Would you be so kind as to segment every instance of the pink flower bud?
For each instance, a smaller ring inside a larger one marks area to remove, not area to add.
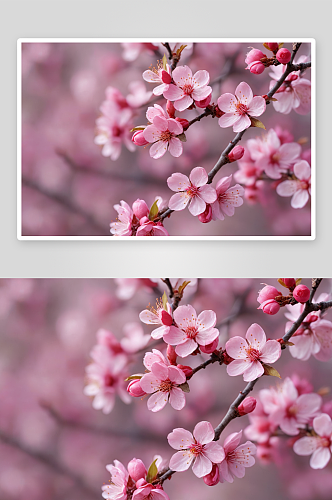
[[[271,315],[273,315],[277,314],[280,309],[280,306],[273,298],[262,303],[260,307],[257,309],[262,309],[264,313]]]
[[[161,80],[166,84],[170,84],[172,80],[172,79],[171,75],[167,72],[168,71],[162,70],[161,75]]]
[[[187,119],[176,117],[175,120],[179,122],[182,125],[183,129],[183,130],[187,130],[189,125],[189,121]]]
[[[211,486],[218,484],[219,480],[219,468],[217,464],[213,463],[211,472],[207,475],[203,477],[203,479],[206,485]]]
[[[245,63],[249,65],[249,64],[254,62],[259,61],[263,58],[266,58],[266,56],[263,52],[258,49],[252,49],[251,51],[247,53],[245,61]]]
[[[257,401],[254,397],[247,397],[238,407],[238,413],[242,416],[247,414],[250,413],[255,410]]]
[[[212,219],[212,208],[210,204],[207,204],[204,212],[198,215],[198,219],[203,223],[207,223],[211,221]]]
[[[204,346],[200,346],[200,349],[203,353],[210,354],[216,350],[218,346],[219,340],[219,338],[218,338],[213,341],[213,342],[209,344]]]
[[[246,69],[250,69],[248,70],[253,74],[261,74],[263,73],[265,68],[264,64],[258,61],[254,61],[248,65]]]
[[[289,50],[285,48],[282,48],[277,52],[276,57],[279,62],[283,64],[287,64],[291,59],[291,53]]]
[[[279,46],[279,44],[277,43],[265,43],[267,44],[264,44],[268,46],[270,50],[274,52],[278,50]]]
[[[139,130],[135,132],[132,137],[132,142],[138,146],[143,146],[150,143],[147,142],[149,141],[146,141],[143,135],[143,130]]]
[[[245,152],[245,150],[242,146],[238,145],[233,148],[233,150],[229,153],[228,158],[230,162],[233,162],[239,160],[242,158]]]
[[[171,364],[175,365],[177,360],[177,355],[175,351],[175,347],[170,345],[168,345],[167,348],[167,357],[170,363]]]
[[[140,480],[139,478],[137,482],[136,480],[136,487],[137,489],[150,485],[148,486],[153,486],[148,483],[144,478],[140,478]]]
[[[139,221],[141,226],[145,224],[150,222],[149,218],[147,216],[143,216]]]
[[[182,370],[186,376],[187,379],[191,378],[191,377],[193,374],[193,369],[189,366],[178,364],[177,367],[178,368]]]
[[[131,381],[130,382],[127,387],[127,390],[130,395],[134,397],[142,397],[146,395],[146,394],[141,387],[139,378]]]
[[[170,118],[175,118],[175,113],[176,111],[174,105],[172,101],[167,100],[166,109],[167,112]]]
[[[275,287],[268,285],[266,285],[261,291],[260,289],[257,299],[257,301],[261,304],[266,301],[270,299],[274,299],[276,297],[280,295],[282,295],[282,293],[278,291]]]
[[[309,300],[310,296],[310,291],[308,287],[304,285],[298,285],[293,291],[293,297],[300,303],[305,303]]]
[[[162,310],[161,313],[161,320],[163,325],[167,326],[171,326],[173,323],[173,319],[171,315],[165,310]]]
[[[133,203],[132,208],[134,213],[137,218],[140,219],[143,217],[146,217],[149,213],[149,209],[145,201],[140,199],[138,199]]]
[[[296,286],[296,282],[294,278],[281,278],[281,279],[288,289],[289,288],[291,290]]]
[[[143,462],[139,459],[133,458],[128,464],[128,470],[129,474],[134,481],[136,482],[139,480],[145,480],[147,473],[147,471],[145,467]]]
[[[212,92],[209,96],[204,99],[200,101],[195,101],[195,103],[196,107],[201,108],[205,108],[210,104],[212,96]]]

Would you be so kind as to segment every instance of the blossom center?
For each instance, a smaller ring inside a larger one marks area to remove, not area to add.
[[[280,154],[277,152],[271,155],[271,163],[274,164],[278,164],[280,160]]]
[[[194,443],[190,449],[190,452],[196,456],[202,454],[204,447],[204,445],[197,443]]]
[[[112,136],[115,137],[120,137],[122,134],[122,132],[121,128],[116,125],[115,124],[112,128]]]
[[[257,349],[250,347],[247,350],[247,355],[251,362],[259,360],[261,353]]]
[[[324,447],[322,448],[329,447],[331,446],[331,439],[328,437],[324,436],[319,439],[319,447]]]
[[[290,406],[287,411],[288,416],[291,417],[295,417],[297,415],[298,411],[298,406],[294,404],[295,405]]]
[[[182,88],[183,92],[187,95],[189,95],[193,92],[194,88],[193,88],[192,84],[186,84],[182,86]]]
[[[115,381],[115,380],[111,374],[106,374],[105,377],[104,381],[105,385],[105,386],[110,387],[112,387]]]
[[[301,190],[306,190],[310,187],[309,186],[308,182],[304,180],[299,180],[301,181],[297,181],[297,188]]]
[[[159,390],[162,392],[170,392],[173,387],[173,382],[172,382],[168,379],[166,380],[161,382],[159,386]]]
[[[244,104],[240,102],[239,102],[235,104],[236,110],[236,114],[241,116],[246,114],[248,110],[248,107]]]
[[[199,188],[193,185],[192,185],[186,190],[188,194],[191,198],[192,198],[197,196],[199,192]]]
[[[198,330],[196,326],[188,326],[185,331],[186,334],[188,338],[193,339],[195,338],[198,333]]]
[[[164,131],[163,130],[160,134],[159,140],[167,142],[170,142],[171,138],[172,140],[173,134],[168,130]]]

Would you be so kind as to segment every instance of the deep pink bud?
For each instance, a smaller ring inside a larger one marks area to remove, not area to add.
[[[262,309],[264,313],[271,315],[274,315],[278,313],[280,309],[280,306],[273,298],[262,303],[260,307],[257,309]]]
[[[229,153],[228,158],[230,162],[233,162],[239,160],[243,157],[245,150],[242,146],[238,145],[233,148],[233,150]]]
[[[187,130],[187,129],[189,125],[189,121],[187,119],[176,117],[175,120],[179,122],[182,125],[183,129],[183,130]]]
[[[162,70],[161,75],[161,80],[166,84],[170,84],[172,80],[172,79],[171,75],[167,72],[168,71]]]
[[[264,44],[268,46],[270,50],[274,52],[278,50],[279,46],[279,44],[277,43],[265,43],[267,44]]]
[[[163,325],[167,326],[171,326],[173,323],[173,319],[171,315],[165,310],[162,310],[161,315],[161,320]]]
[[[204,99],[199,101],[195,101],[195,103],[196,107],[201,108],[205,108],[210,104],[212,96],[212,92],[209,96]]]
[[[207,204],[204,212],[198,215],[198,219],[203,223],[207,223],[211,221],[212,219],[212,208],[210,204]]]
[[[168,345],[167,348],[167,357],[170,363],[170,364],[175,365],[177,360],[177,355],[175,351],[175,347],[170,345]]]
[[[178,364],[177,367],[183,371],[186,376],[187,379],[191,378],[191,377],[193,374],[193,370],[190,366]]]
[[[218,346],[219,340],[219,338],[218,338],[213,341],[213,342],[209,344],[204,346],[200,346],[200,349],[203,353],[210,354],[216,350]]]
[[[289,287],[290,291],[292,289],[296,286],[296,282],[294,278],[281,278],[281,279],[288,289]]]
[[[140,225],[146,224],[146,223],[150,222],[149,218],[147,216],[143,216],[140,220],[139,223],[140,221]]]
[[[217,464],[213,463],[211,472],[207,475],[203,477],[203,479],[206,485],[211,486],[218,484],[219,480],[219,468]]]
[[[293,291],[293,297],[299,302],[303,304],[304,303],[305,303],[309,300],[310,296],[310,291],[308,287],[304,285],[298,285]]]
[[[149,485],[152,489],[152,485],[145,480],[144,478],[140,478],[136,483],[136,486],[137,490],[139,488],[145,487],[143,486],[148,486]]]
[[[238,413],[242,416],[247,414],[250,413],[255,410],[257,402],[257,400],[253,397],[247,397],[238,407]]]
[[[259,61],[254,61],[248,65],[246,69],[250,69],[248,70],[253,74],[261,74],[263,73],[265,68],[264,64]]]
[[[143,462],[139,459],[133,458],[128,464],[128,470],[129,474],[134,481],[136,482],[139,480],[145,480],[147,473],[147,471]]]
[[[282,48],[277,52],[276,57],[279,62],[283,64],[287,64],[291,59],[291,53],[289,50],[285,48]]]
[[[147,142],[149,141],[146,141],[143,135],[143,130],[139,130],[135,132],[132,137],[132,142],[133,142],[138,146],[143,146],[150,143]]]
[[[274,299],[276,297],[280,295],[282,295],[282,293],[278,291],[275,287],[268,285],[266,285],[261,291],[260,289],[257,299],[257,301],[261,304],[266,301],[270,299]]]
[[[139,378],[131,381],[130,382],[127,387],[127,390],[130,395],[134,397],[142,397],[146,395],[146,394],[141,387]]]
[[[132,208],[134,213],[137,218],[140,219],[143,217],[145,217],[149,214],[149,210],[148,206],[144,200],[138,199],[133,203]]]
[[[266,58],[266,56],[263,52],[258,49],[252,49],[252,50],[248,52],[246,56],[245,63],[249,65],[251,63],[256,62],[254,61],[259,61],[263,58]]]
[[[175,110],[176,112],[174,105],[172,101],[167,100],[166,109],[167,112],[170,118],[175,118]]]

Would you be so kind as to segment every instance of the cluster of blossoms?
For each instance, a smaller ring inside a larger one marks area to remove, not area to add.
[[[117,221],[110,224],[112,234],[116,236],[169,236],[161,221],[154,221],[162,204],[162,199],[158,196],[150,209],[144,200],[138,199],[133,203],[132,208],[123,200],[118,204],[114,205],[115,210],[118,212],[118,217]]]
[[[273,54],[270,58],[260,50],[255,48],[249,51],[246,56],[245,63],[248,65],[246,69],[249,69],[250,72],[254,74],[259,74],[263,73],[266,68],[277,63],[283,64],[287,64],[291,59],[291,53],[287,48],[282,48],[284,44],[280,44],[275,42],[269,42],[262,45]]]
[[[284,296],[282,292],[278,291],[274,286],[267,285],[262,289],[259,292],[257,299],[260,305],[258,309],[262,309],[264,313],[272,315],[277,314],[282,306],[289,304],[293,306],[297,303],[304,304],[310,299],[310,291],[308,287],[300,284],[301,279],[295,280],[295,278],[281,278],[277,280],[281,286],[288,289],[288,295]]]

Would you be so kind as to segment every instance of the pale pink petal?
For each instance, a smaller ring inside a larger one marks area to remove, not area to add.
[[[170,392],[170,403],[172,407],[176,410],[180,410],[184,408],[186,402],[184,393],[181,389],[177,388],[173,388]]]
[[[243,374],[248,368],[248,367],[251,363],[246,359],[236,359],[229,364],[226,369],[229,376],[235,376]]]
[[[330,436],[332,433],[332,424],[331,417],[327,414],[324,414],[324,413],[314,419],[313,423],[313,427],[315,431],[318,435],[322,437],[325,436]]]
[[[251,126],[251,121],[249,117],[246,115],[242,115],[239,119],[233,126],[233,131],[237,133],[242,131],[246,129]]]
[[[169,327],[163,326],[160,327],[155,329],[151,332],[151,337],[154,339],[159,339],[163,337],[169,330]]]
[[[198,344],[204,346],[212,343],[215,339],[219,337],[219,330],[215,328],[211,328],[203,331],[200,331],[196,336],[196,340]]]
[[[189,326],[194,326],[196,325],[197,315],[195,309],[190,305],[182,305],[184,306],[179,306],[174,312],[174,319],[176,323],[180,328],[184,330]]]
[[[176,345],[184,341],[187,337],[185,333],[180,329],[175,327],[171,327],[169,332],[164,335],[164,341],[168,344],[172,345]]]
[[[162,107],[160,105],[156,104],[152,107],[148,107],[148,109],[146,113],[146,118],[147,116],[148,121],[152,123],[154,118],[158,115],[167,118],[166,114]]]
[[[185,95],[184,93],[180,88],[173,84],[169,84],[167,91],[166,89],[163,94],[166,99],[173,101],[179,99]]]
[[[152,394],[148,400],[147,405],[148,409],[153,412],[155,412],[159,411],[164,408],[167,403],[169,395],[169,393],[159,392]]]
[[[168,145],[168,142],[166,141],[162,141],[160,140],[152,145],[149,151],[150,156],[155,159],[157,159],[161,157],[166,153]]]
[[[206,204],[204,200],[199,196],[195,196],[195,197],[191,199],[191,202],[189,206],[189,212],[194,216],[196,216],[204,212],[206,208]]]
[[[218,123],[221,128],[226,128],[232,126],[239,121],[240,117],[235,113],[227,113],[225,114],[219,118]]]
[[[197,187],[201,187],[207,183],[208,177],[207,173],[205,169],[201,167],[195,167],[191,172],[189,177],[192,184]]]
[[[152,393],[158,390],[159,390],[160,383],[160,379],[156,377],[153,373],[146,373],[140,380],[140,384],[143,390],[147,393]]]
[[[264,331],[261,326],[256,323],[253,323],[249,328],[246,333],[246,338],[252,347],[260,351],[264,346],[266,342],[266,336]]]
[[[153,363],[151,367],[151,371],[155,377],[161,381],[166,380],[168,377],[168,368],[165,364],[157,362],[158,363]]]
[[[177,158],[178,157],[182,154],[183,150],[182,142],[177,138],[172,138],[169,143],[169,151],[172,156]]]
[[[215,442],[211,442],[207,444],[206,443],[204,450],[204,455],[210,460],[214,463],[220,463],[225,457],[225,452],[222,446]]]
[[[184,65],[185,66],[179,66],[175,68],[172,74],[173,79],[176,84],[177,85],[181,87],[186,84],[191,84],[192,80],[192,72],[190,68],[188,66]]]
[[[264,98],[259,96],[255,96],[252,100],[249,107],[248,112],[248,114],[254,117],[256,117],[261,115],[265,112],[266,108],[266,102]]]
[[[143,134],[143,135],[147,142],[153,143],[159,140],[160,134],[159,130],[153,125],[149,125],[144,129]]]
[[[173,210],[178,211],[185,209],[191,198],[190,197],[186,192],[182,193],[178,193],[172,196],[169,201],[169,208]]]
[[[308,394],[304,394],[300,395],[296,402],[298,410],[298,417],[304,417],[305,419],[309,419],[313,415],[319,410],[322,404],[322,400],[321,396],[315,393],[310,393]],[[331,427],[331,434],[332,432],[332,425]]]
[[[281,347],[280,343],[274,340],[268,340],[261,350],[261,353],[260,360],[265,363],[273,363],[279,359],[281,354]]]
[[[194,458],[194,456],[188,451],[184,450],[176,453],[172,456],[170,460],[169,467],[173,470],[179,472],[187,470],[190,466]]]
[[[259,361],[255,361],[251,363],[251,364],[244,373],[244,381],[249,382],[263,375],[264,371],[264,369],[262,365]]]
[[[197,456],[193,465],[192,470],[195,475],[200,478],[210,473],[212,469],[212,463],[208,458],[201,454],[201,455]]]
[[[228,355],[233,358],[236,359],[243,359],[247,358],[247,354],[246,349],[248,348],[248,344],[246,342],[242,337],[236,336],[226,342],[225,348]]]
[[[183,343],[176,346],[175,350],[176,354],[180,356],[181,357],[185,357],[195,351],[197,347],[197,343],[192,339],[188,339]]]
[[[239,100],[242,103],[249,107],[250,104],[253,99],[253,95],[252,90],[249,85],[245,82],[241,82],[237,87],[235,91],[235,95]]]
[[[194,429],[193,434],[193,435],[197,442],[203,445],[209,443],[213,440],[214,436],[214,430],[210,422],[206,421],[202,421],[197,424]]]
[[[162,363],[166,364],[166,360],[162,353],[159,351],[153,348],[152,352],[147,352],[144,356],[143,362],[145,367],[149,370],[151,370],[152,364],[156,362]]]
[[[291,206],[296,209],[299,209],[304,207],[309,199],[309,194],[307,190],[299,190],[297,191],[296,191],[292,198],[291,202]]]
[[[160,320],[157,315],[148,310],[144,310],[139,314],[139,318],[143,323],[148,324],[160,324]]]
[[[192,435],[188,430],[181,428],[175,428],[167,437],[169,445],[174,449],[179,450],[187,449],[191,447],[191,446],[194,442],[194,439]]]
[[[198,329],[199,331],[212,328],[215,326],[216,322],[216,314],[214,311],[210,310],[205,310],[200,313],[197,319],[198,319]]]
[[[143,76],[142,74],[144,80],[151,83],[160,82],[160,78],[159,75],[150,70],[146,70],[145,72],[144,70]]]
[[[169,366],[168,369],[168,379],[177,384],[182,384],[186,382],[186,377],[183,371],[175,366]]]
[[[290,352],[293,357],[304,361],[308,360],[313,352],[313,347],[314,339],[312,334],[310,335],[304,335],[296,336],[292,338],[292,342],[295,346],[290,346]]]
[[[230,186],[230,185],[232,181],[232,174],[227,177],[225,177],[219,180],[216,186],[216,191],[218,195],[225,193]]]
[[[174,102],[174,105],[175,109],[181,112],[188,108],[193,102],[193,99],[188,95],[186,95],[178,99]]]
[[[162,83],[164,84],[159,85],[155,87],[154,87],[153,91],[152,91],[155,96],[159,96],[163,94],[163,92],[167,90],[169,86],[169,85]]]
[[[219,481],[222,483],[226,481],[230,483],[233,483],[234,480],[232,475],[229,470],[228,464],[226,460],[224,460],[218,465],[220,474]]]
[[[316,450],[318,441],[317,438],[311,437],[303,437],[296,441],[293,447],[295,453],[301,456],[305,456],[310,455]]]
[[[201,187],[199,191],[200,197],[207,203],[211,204],[215,202],[217,198],[217,194],[215,188],[209,185],[205,185]]]
[[[294,82],[293,86],[294,92],[299,100],[300,104],[295,108],[295,112],[301,115],[309,114],[311,110],[311,82],[308,80],[302,78]]]
[[[331,451],[326,447],[324,448],[318,448],[313,454],[310,460],[310,466],[314,469],[321,469],[325,467],[328,463],[330,461],[331,455]]]
[[[314,353],[314,356],[319,360],[324,362],[329,361],[332,357],[332,322],[325,320],[320,320],[319,325],[314,327],[314,334],[320,346],[320,349],[318,353]]]
[[[232,114],[236,111],[236,105],[237,101],[236,97],[232,94],[228,93],[225,93],[218,98],[217,102],[219,109],[225,113]],[[228,126],[230,125],[225,125]]]
[[[164,133],[167,129],[168,131],[168,120],[164,117],[160,115],[156,115],[153,120],[153,124],[159,131],[163,131]],[[148,140],[147,138],[146,140]]]
[[[292,196],[296,191],[297,189],[297,182],[294,180],[287,180],[282,182],[278,185],[276,190],[278,195],[284,197]]]
[[[199,70],[193,75],[192,82],[194,86],[197,86],[202,87],[209,84],[210,78],[208,71],[204,70]]]
[[[229,462],[228,466],[229,466],[230,471],[235,477],[239,478],[243,478],[245,475],[245,467],[241,464],[237,463]]]
[[[278,153],[280,157],[279,163],[285,163],[284,167],[288,167],[294,160],[298,159],[301,153],[301,147],[299,144],[295,143],[286,143],[282,145],[281,145],[279,149]]]
[[[169,119],[167,120],[168,126],[168,130],[172,133],[176,135],[183,133],[183,126],[179,122],[174,119]]]
[[[167,184],[169,188],[173,191],[183,191],[189,188],[190,187],[190,183],[188,178],[186,175],[179,173],[173,173],[172,176],[167,179]]]
[[[152,500],[170,500],[167,494],[161,489],[153,489],[150,494],[149,498]]]
[[[206,99],[212,92],[212,88],[209,86],[207,86],[203,88],[195,88],[191,94],[191,96],[194,100],[199,101]]]
[[[307,161],[303,160],[294,165],[294,172],[297,178],[301,180],[309,180],[311,176],[311,170],[310,166]]]

